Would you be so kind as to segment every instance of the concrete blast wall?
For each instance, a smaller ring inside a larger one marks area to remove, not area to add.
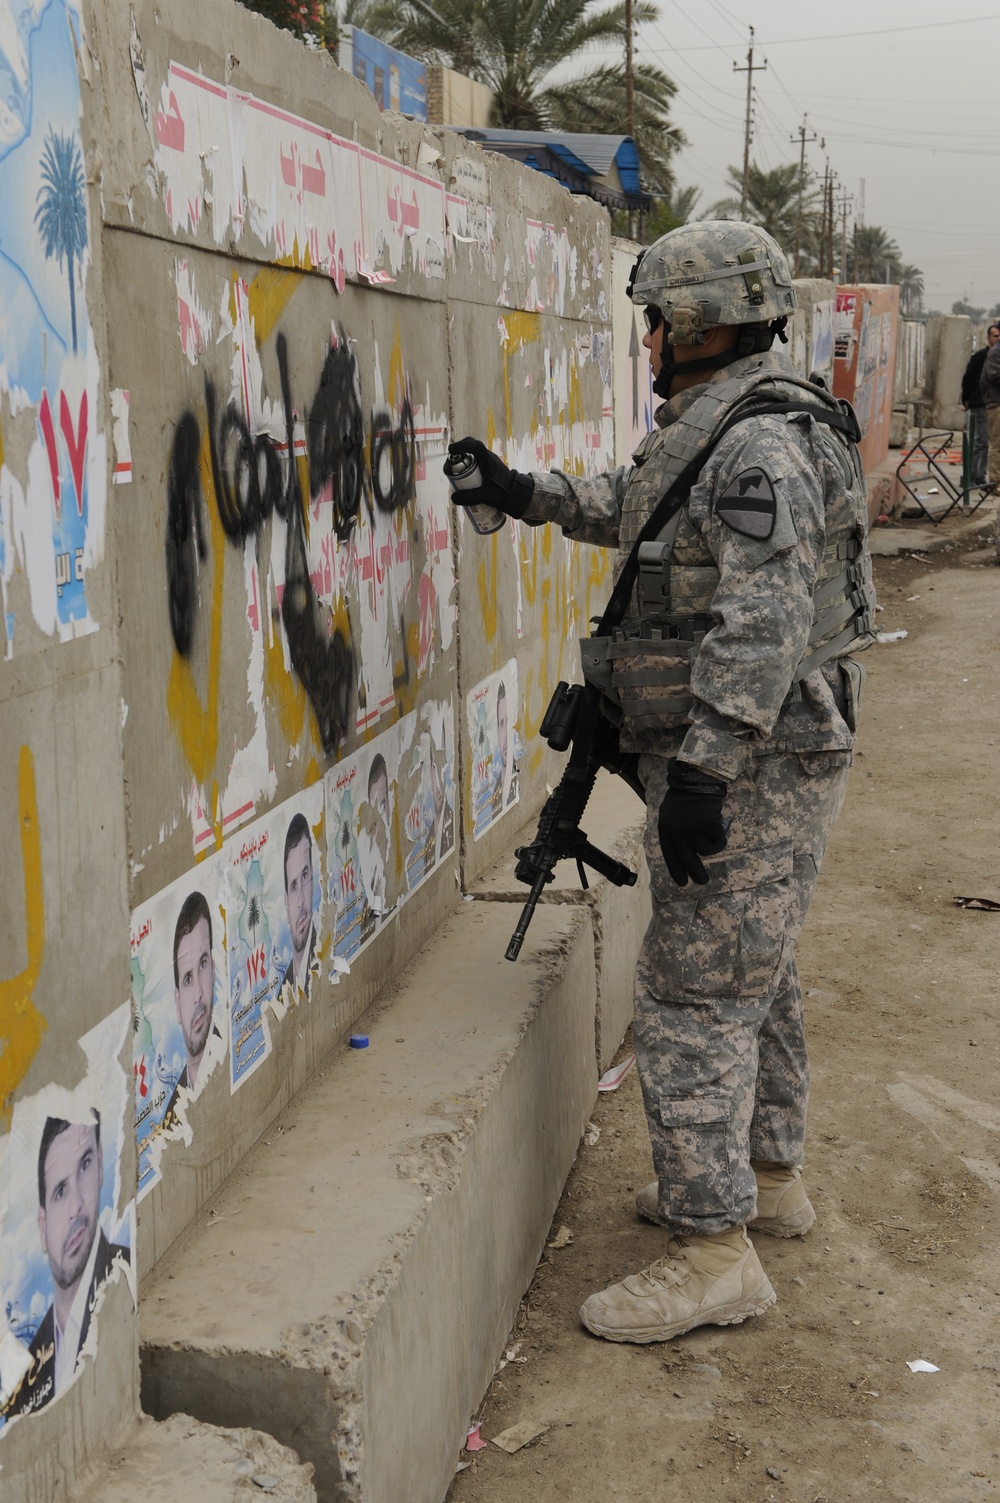
[[[795,281],[797,307],[789,327],[789,352],[797,371],[807,377],[818,372],[831,390],[833,384],[834,328],[836,289],[834,282],[821,278],[802,278]]]
[[[114,1441],[137,1413],[135,1288],[292,1097],[539,805],[559,766],[536,733],[556,680],[579,676],[575,641],[607,598],[611,562],[603,551],[568,547],[556,530],[508,527],[482,539],[450,507],[440,465],[450,435],[480,434],[517,467],[599,472],[612,462],[611,250],[606,212],[522,168],[380,110],[361,84],[234,3],[52,0],[0,47],[20,90],[0,140],[0,190],[5,197],[0,384],[0,573],[4,607],[0,816],[10,860],[0,923],[0,1383],[8,1406],[0,1423],[4,1503],[53,1503],[95,1450]],[[60,1214],[39,1204],[39,1163],[80,1186],[84,1230],[71,1233],[82,1357],[55,1363],[52,1328]],[[232,1299],[266,1298],[241,1268]]]
[[[961,430],[965,420],[961,400],[961,384],[964,371],[973,350],[973,331],[970,319],[963,315],[937,315],[926,320],[925,426],[943,430]]]

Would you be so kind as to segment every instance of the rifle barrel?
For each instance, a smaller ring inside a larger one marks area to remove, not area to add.
[[[505,953],[505,958],[511,961],[517,960],[537,903],[546,883],[552,879],[552,867],[539,871],[532,885],[517,925],[512,935]]]

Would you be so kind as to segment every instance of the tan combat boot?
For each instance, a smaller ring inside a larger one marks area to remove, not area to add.
[[[815,1213],[801,1182],[801,1169],[760,1161],[751,1161],[757,1182],[757,1216],[749,1225],[754,1231],[781,1237],[804,1236],[815,1223]],[[636,1196],[636,1208],[644,1217],[659,1224],[664,1224],[657,1210],[658,1182],[654,1181],[644,1187]]]
[[[606,1339],[644,1344],[669,1340],[697,1326],[739,1324],[751,1315],[762,1314],[777,1298],[743,1226],[735,1227],[713,1236],[693,1238],[671,1237],[665,1255],[646,1269],[589,1298],[580,1309],[581,1321],[591,1332]]]
[[[801,1182],[801,1169],[752,1159],[751,1163],[757,1182],[757,1216],[751,1224],[756,1231],[779,1237],[804,1236],[815,1223],[816,1215]]]

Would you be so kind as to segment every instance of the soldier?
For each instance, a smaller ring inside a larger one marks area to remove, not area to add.
[[[772,237],[749,223],[708,220],[672,231],[639,255],[628,294],[644,311],[654,390],[664,400],[632,463],[591,481],[559,472],[518,475],[474,438],[450,446],[476,456],[484,484],[453,494],[456,504],[492,504],[532,525],[556,522],[571,539],[618,548],[618,577],[642,527],[672,485],[676,509],[654,539],[642,541],[636,586],[620,628],[585,644],[584,674],[600,685],[626,751],[636,753],[646,802],[645,845],[654,908],[635,976],[634,1040],[657,1180],[639,1192],[637,1209],[668,1232],[660,1259],[584,1302],[580,1315],[587,1329],[607,1339],[643,1343],[666,1340],[701,1324],[732,1324],[765,1311],[776,1298],[746,1229],[784,1237],[805,1235],[816,1218],[801,1180],[808,1082],[802,999],[793,951],[846,788],[863,674],[848,652],[871,644],[873,596],[866,540],[866,494],[853,412],[816,384],[800,380],[783,351],[772,349],[796,303],[787,260]]]

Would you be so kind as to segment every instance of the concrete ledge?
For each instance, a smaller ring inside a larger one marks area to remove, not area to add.
[[[902,508],[906,493],[896,473],[902,458],[902,451],[890,450],[887,458],[866,476],[868,497],[867,506],[870,525],[874,523],[879,515],[891,516]]]
[[[264,1429],[314,1465],[317,1494],[322,1503],[439,1503],[451,1481],[468,1420],[486,1388],[539,1254],[596,1094],[595,1025],[597,994],[593,920],[584,906],[541,905],[517,965],[503,959],[512,923],[509,903],[463,903],[359,1026],[371,1036],[369,1049],[337,1051],[247,1157],[206,1214],[175,1243],[144,1286],[140,1311],[144,1407],[158,1419],[182,1410],[212,1424]]]
[[[317,1503],[311,1466],[301,1463],[296,1455],[265,1434],[247,1430],[219,1430],[180,1414],[161,1423],[145,1418],[95,1472],[91,1481],[73,1494],[73,1503],[133,1503],[152,1494],[159,1503],[234,1503],[241,1499],[273,1497],[284,1503]]]
[[[581,888],[576,866],[572,861],[560,862],[553,881],[545,890],[539,904],[584,905],[592,920],[597,973],[596,1055],[601,1072],[610,1065],[633,1016],[633,975],[636,957],[651,914],[648,872],[642,850],[645,806],[621,780],[606,772],[600,773],[582,825],[592,843],[631,868],[638,876],[637,886],[620,888],[588,871],[588,889]],[[510,850],[469,888],[474,895],[519,905],[509,920],[512,931],[529,890],[514,878],[515,857]],[[512,846],[531,842],[537,825],[537,817],[524,826]]]

